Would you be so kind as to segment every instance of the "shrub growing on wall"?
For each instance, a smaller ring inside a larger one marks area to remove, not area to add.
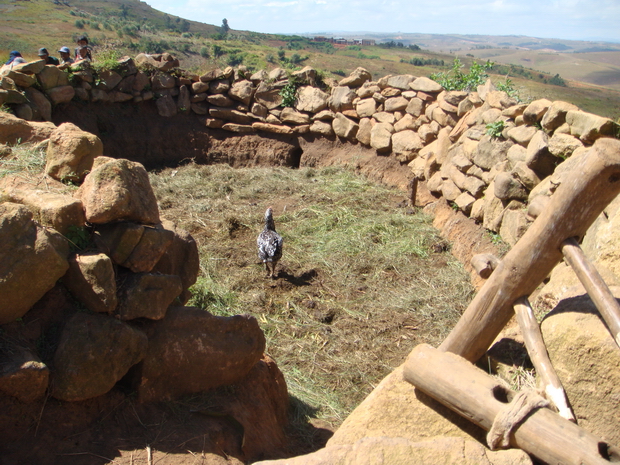
[[[452,68],[449,72],[445,73],[442,72],[430,74],[430,78],[442,85],[447,91],[458,90],[467,91],[467,92],[476,90],[477,86],[484,84],[488,76],[487,72],[495,64],[489,61],[483,64],[479,64],[475,60],[472,64],[468,73],[464,73],[462,70],[464,66],[459,58],[455,58]]]

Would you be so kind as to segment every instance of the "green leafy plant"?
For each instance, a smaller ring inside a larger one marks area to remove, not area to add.
[[[288,82],[282,89],[279,94],[282,98],[282,107],[293,107],[296,103],[297,99],[297,95],[298,85],[293,78],[289,78]]]
[[[457,90],[472,91],[485,82],[488,77],[487,71],[493,67],[494,63],[489,61],[483,64],[474,61],[472,64],[468,73],[464,73],[462,70],[464,66],[459,58],[455,58],[452,68],[449,72],[445,73],[442,72],[430,74],[430,78],[442,85],[448,91]]]
[[[505,128],[505,123],[503,120],[499,120],[492,123],[487,124],[486,127],[486,134],[489,135],[494,138],[500,138],[502,137],[502,133]]]
[[[79,227],[74,225],[70,225],[68,229],[67,233],[65,237],[69,242],[72,251],[78,251],[86,249],[90,243],[91,235],[89,231],[84,227]]]
[[[117,61],[123,56],[118,50],[112,49],[106,49],[98,52],[96,61],[92,62],[91,66],[95,71],[96,73],[100,73],[104,71],[113,71],[119,69],[122,65]]]
[[[507,76],[504,82],[495,83],[498,90],[503,91],[510,97],[515,99],[519,102],[522,101],[519,94],[518,90],[514,86],[513,81],[509,78]]]

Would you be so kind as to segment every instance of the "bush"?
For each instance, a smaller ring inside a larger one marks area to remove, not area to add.
[[[233,52],[229,54],[227,62],[229,66],[237,66],[243,63],[244,59],[244,53]]]
[[[99,73],[105,70],[114,70],[118,69],[121,65],[118,61],[122,56],[121,52],[115,49],[109,49],[101,51],[97,54],[97,60],[92,62],[92,66],[95,72]]]
[[[503,91],[510,97],[515,98],[518,102],[522,102],[518,92],[514,87],[512,80],[509,78],[507,76],[504,82],[495,83],[498,90]]]
[[[282,107],[292,107],[296,104],[297,98],[297,83],[293,80],[289,78],[288,82],[282,89],[279,94],[282,98]]]
[[[202,47],[200,50],[200,55],[204,58],[209,58],[209,52],[207,47]]]
[[[486,127],[486,134],[489,135],[494,138],[498,138],[502,137],[502,133],[505,127],[505,124],[503,120],[499,120],[492,123],[487,124]]]
[[[74,24],[76,28],[81,29],[83,29],[85,24],[83,20],[77,19]]]
[[[453,65],[452,70],[447,73],[440,72],[431,74],[430,78],[434,80],[443,86],[445,90],[449,91],[456,90],[471,91],[476,90],[477,86],[484,84],[488,76],[487,71],[495,65],[489,61],[483,64],[474,61],[470,68],[469,73],[464,73],[461,69],[465,67],[458,58],[455,58]]]
[[[559,74],[557,74],[548,80],[549,84],[555,85],[558,86],[566,87],[566,83],[563,78],[561,78]]]

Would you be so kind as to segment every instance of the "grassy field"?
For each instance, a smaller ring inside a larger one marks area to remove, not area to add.
[[[188,166],[151,173],[151,181],[159,201],[163,217],[172,218],[188,230],[198,242],[201,258],[201,271],[191,303],[218,315],[249,313],[257,318],[267,338],[267,350],[284,373],[299,416],[319,418],[336,427],[358,403],[422,341],[436,345],[448,334],[472,296],[468,275],[451,255],[427,216],[407,206],[404,193],[371,183],[343,169],[233,169],[227,166]],[[263,226],[263,212],[271,204],[274,209],[276,227],[284,239],[284,252],[275,280],[265,279],[265,272],[257,257],[256,238]]]
[[[573,53],[563,53],[548,51],[505,49],[486,49],[467,52],[478,58],[508,64],[520,65],[532,70],[536,70],[554,75],[558,74],[565,79],[573,81],[579,81],[620,91],[620,51]]]

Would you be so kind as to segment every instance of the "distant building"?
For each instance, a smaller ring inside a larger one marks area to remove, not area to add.
[[[318,42],[326,42],[334,44],[345,45],[358,45],[375,46],[375,39],[353,39],[349,40],[342,37],[333,38],[333,37],[329,38],[324,36],[314,36],[311,40]]]

